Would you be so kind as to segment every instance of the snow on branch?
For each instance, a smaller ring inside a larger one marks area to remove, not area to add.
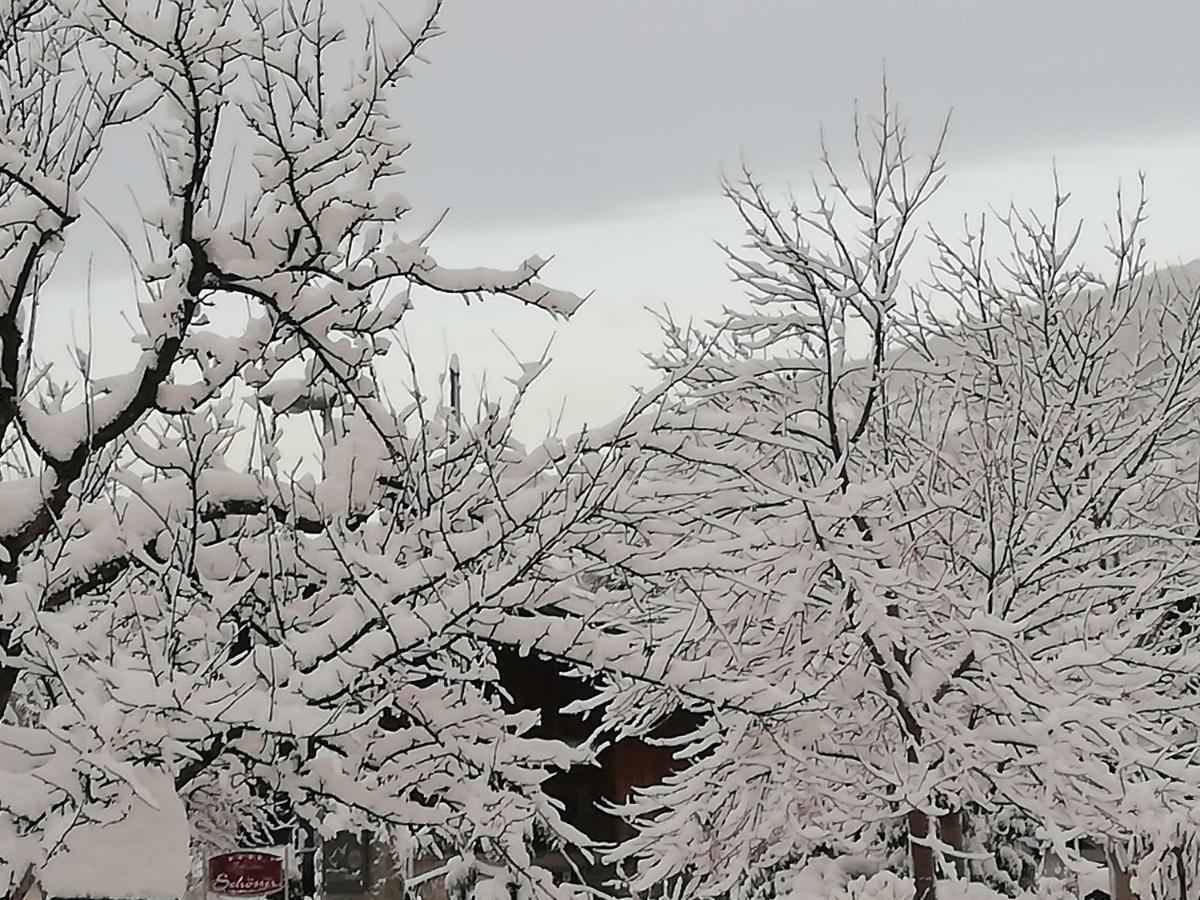
[[[59,839],[124,807],[135,766],[174,786],[197,840],[221,845],[283,822],[374,829],[407,846],[451,847],[562,898],[570,895],[531,865],[531,831],[582,842],[540,786],[553,773],[591,758],[592,750],[529,737],[535,717],[505,706],[493,655],[478,625],[519,618],[577,574],[554,555],[574,542],[615,479],[620,460],[586,437],[530,453],[511,438],[512,409],[488,408],[478,423],[451,423],[418,398],[400,410],[384,402],[375,362],[392,350],[414,287],[468,297],[490,295],[570,316],[581,298],[542,283],[545,260],[534,256],[511,271],[441,268],[423,239],[399,240],[408,206],[398,190],[406,146],[392,108],[394,89],[438,32],[436,2],[412,25],[370,21],[358,46],[321,4],[134,0],[22,3],[0,14],[0,201],[0,713],[4,724],[52,745],[44,757],[0,760],[0,882],[27,890],[26,873],[49,873]],[[76,372],[42,364],[35,339],[39,292],[54,272],[60,249],[86,239],[77,219],[108,210],[80,206],[119,130],[147,138],[158,159],[146,176],[160,196],[136,242],[111,225],[136,274],[137,319],[129,369],[100,377],[83,351]],[[285,421],[298,409],[322,410],[320,476],[283,470],[279,456]]]

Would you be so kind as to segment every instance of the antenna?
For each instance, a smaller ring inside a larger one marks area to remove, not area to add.
[[[452,354],[449,363],[449,405],[456,425],[461,424],[461,380],[459,362],[457,354]]]

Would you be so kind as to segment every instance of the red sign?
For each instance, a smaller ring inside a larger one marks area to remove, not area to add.
[[[208,863],[208,890],[213,893],[231,897],[259,897],[282,891],[285,883],[283,858],[280,854],[258,851],[237,851],[211,856]]]

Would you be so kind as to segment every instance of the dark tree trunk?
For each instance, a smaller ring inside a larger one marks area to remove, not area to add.
[[[1139,900],[1138,894],[1132,889],[1132,874],[1129,868],[1121,864],[1115,854],[1108,852],[1108,863],[1110,871],[1110,880],[1113,890],[1113,900]]]
[[[34,867],[31,865],[27,867],[25,872],[19,883],[15,886],[14,891],[9,895],[8,900],[25,900],[33,890],[37,883],[37,879]]]
[[[930,819],[927,813],[919,810],[911,810],[907,815],[910,841],[910,850],[915,889],[915,900],[936,900],[936,861],[934,852],[927,842],[930,835]]]
[[[957,877],[963,879],[968,877],[967,859],[963,855],[965,848],[965,842],[964,811],[956,810],[940,816],[939,823],[940,840],[956,853],[952,860]]]

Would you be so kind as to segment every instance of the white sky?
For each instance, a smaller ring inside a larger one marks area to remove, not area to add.
[[[427,51],[429,61],[401,91],[398,110],[412,140],[406,189],[423,223],[452,208],[432,246],[446,264],[511,266],[532,253],[556,256],[545,277],[554,285],[596,294],[574,320],[560,326],[507,300],[465,309],[459,301],[423,297],[407,323],[407,336],[431,386],[452,352],[461,357],[467,391],[486,373],[492,384],[515,372],[504,342],[521,358],[535,357],[553,336],[553,365],[525,409],[525,433],[535,438],[562,405],[568,429],[619,414],[634,382],[646,380],[639,354],[656,344],[656,329],[644,307],[669,305],[678,318],[705,317],[738,300],[712,238],[737,242],[736,224],[717,190],[720,166],[736,167],[741,153],[772,186],[804,185],[815,164],[822,125],[834,150],[845,147],[855,100],[873,110],[885,65],[893,97],[912,121],[917,148],[953,106],[946,187],[929,213],[944,228],[989,205],[1048,203],[1053,164],[1073,196],[1073,213],[1098,224],[1111,212],[1117,183],[1133,188],[1139,168],[1149,173],[1151,257],[1168,263],[1200,257],[1197,215],[1200,210],[1200,56],[1194,52],[1200,8],[1193,0],[1167,0],[1133,10],[1125,0],[1073,0],[967,4],[943,0],[912,4],[781,0],[448,0],[443,21],[448,32]],[[127,291],[112,253],[96,260],[95,331],[103,344],[119,335],[112,307]],[[77,276],[57,279],[47,314],[57,324],[44,345],[86,332]],[[136,158],[113,154],[102,188],[122,195],[143,178]],[[384,0],[401,19],[413,18],[414,0]],[[1089,233],[1093,253],[1104,236],[1098,226]]]
[[[1048,203],[1053,165],[1073,195],[1073,212],[1097,224],[1112,212],[1117,183],[1133,189],[1139,168],[1148,172],[1152,219],[1147,231],[1153,258],[1168,262],[1200,257],[1196,225],[1200,204],[1200,100],[1200,56],[1194,52],[1200,6],[1190,1],[1131,6],[1115,0],[890,3],[708,0],[449,0],[443,21],[448,32],[429,53],[433,65],[406,86],[414,199],[453,207],[437,245],[448,262],[506,264],[530,252],[555,255],[550,281],[595,295],[572,322],[560,326],[498,306],[488,312],[421,307],[410,325],[431,365],[457,350],[469,379],[502,366],[489,332],[494,329],[522,356],[536,354],[553,331],[553,368],[531,399],[527,422],[543,424],[565,401],[567,426],[614,416],[630,396],[628,384],[645,376],[639,353],[656,345],[656,328],[643,307],[669,305],[679,318],[704,317],[739,299],[712,239],[737,241],[736,225],[718,190],[717,173],[745,156],[770,184],[804,186],[815,164],[822,125],[835,152],[847,144],[854,102],[873,110],[885,68],[893,96],[912,120],[916,148],[953,106],[946,185],[930,216],[945,228],[992,205]],[[1105,235],[1096,227],[1087,246],[1096,252]]]
[[[529,224],[455,231],[449,221],[438,248],[450,264],[482,259],[487,264],[505,264],[531,249],[558,254],[547,271],[550,282],[596,293],[571,321],[558,325],[531,311],[516,310],[508,303],[463,308],[458,304],[426,303],[416,306],[408,323],[411,345],[430,371],[439,368],[453,351],[459,354],[467,386],[484,370],[513,373],[497,335],[522,359],[535,358],[551,339],[552,366],[530,397],[525,421],[530,429],[541,430],[565,403],[564,425],[573,430],[586,421],[598,423],[618,414],[633,395],[629,385],[648,381],[641,354],[657,346],[657,325],[647,308],[670,307],[677,319],[705,319],[720,312],[722,305],[741,303],[741,289],[730,283],[715,238],[735,244],[740,236],[727,204],[714,187],[705,194],[651,203],[568,224]],[[1196,215],[1200,212],[1200,130],[1189,140],[1154,145],[1129,143],[1063,148],[1055,155],[1063,186],[1072,193],[1070,209],[1095,226],[1084,229],[1088,258],[1098,264],[1103,260],[1104,223],[1111,219],[1118,182],[1133,193],[1139,166],[1147,170],[1151,218],[1145,229],[1153,259],[1172,264],[1200,257]],[[1014,154],[1011,158],[966,166],[951,166],[948,181],[930,209],[930,219],[953,235],[961,231],[961,215],[1015,202],[1045,207],[1052,194],[1052,157]],[[919,279],[923,262],[914,251],[910,271]],[[799,168],[794,179],[801,185],[808,172]]]

